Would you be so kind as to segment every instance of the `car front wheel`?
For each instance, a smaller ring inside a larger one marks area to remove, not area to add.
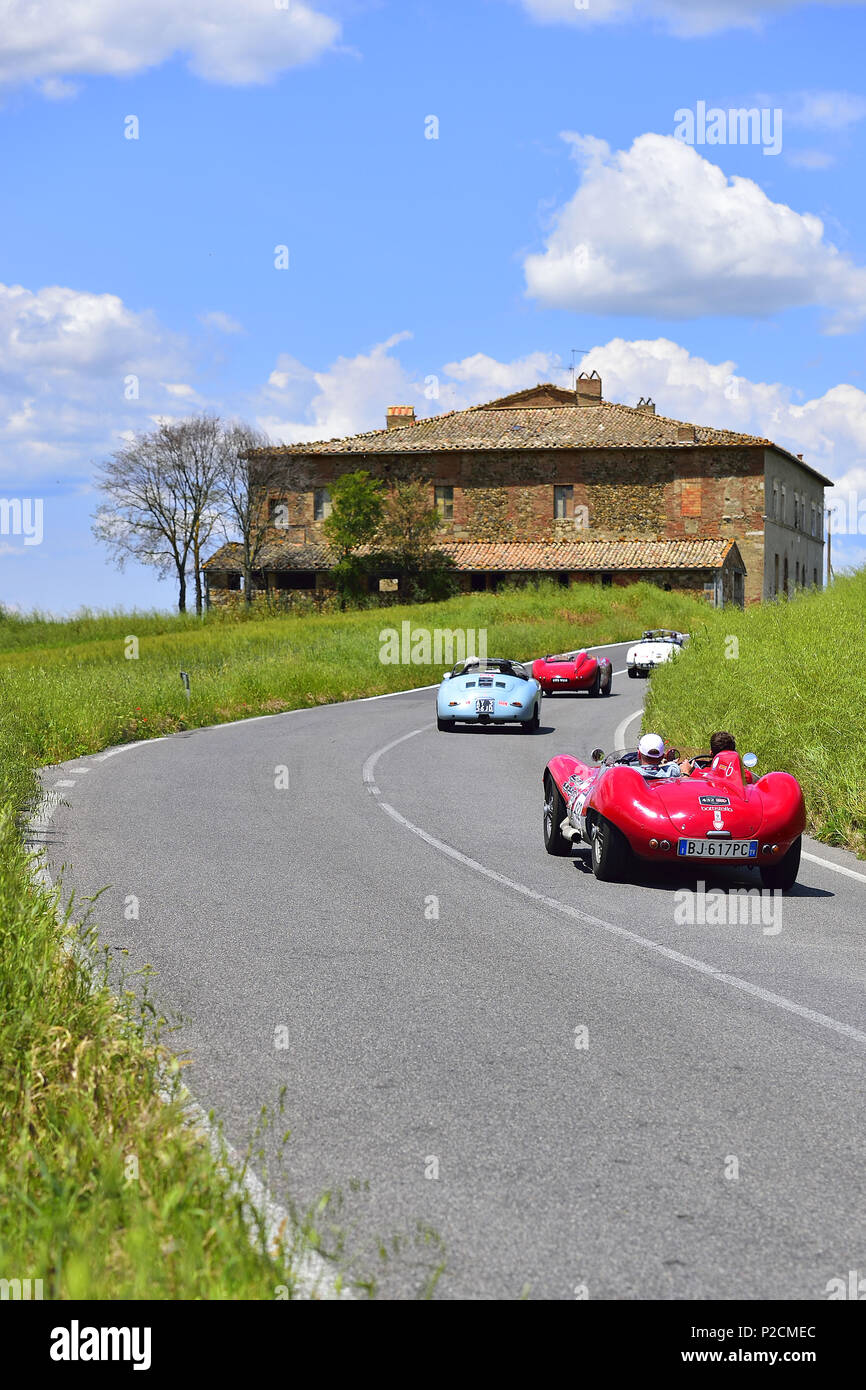
[[[544,845],[548,854],[563,857],[571,854],[571,844],[562,834],[560,827],[566,812],[564,800],[552,777],[548,774],[544,781],[544,798],[543,825]]]

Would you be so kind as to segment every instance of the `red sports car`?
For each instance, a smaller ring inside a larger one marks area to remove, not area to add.
[[[596,657],[582,650],[560,655],[549,655],[534,661],[532,667],[532,675],[539,683],[545,695],[568,691],[585,691],[591,696],[610,695],[612,679],[612,663],[606,656]]]
[[[544,841],[548,854],[568,856],[573,843],[583,841],[591,846],[593,871],[600,880],[621,880],[637,861],[684,867],[735,863],[758,868],[765,888],[789,890],[797,878],[805,819],[804,797],[797,779],[785,772],[770,772],[754,778],[751,770],[758,758],[730,751],[696,759],[692,773],[677,777],[641,773],[636,752],[605,754],[595,749],[596,766],[589,766],[568,754],[553,757],[544,772]],[[678,756],[668,749],[668,761]]]

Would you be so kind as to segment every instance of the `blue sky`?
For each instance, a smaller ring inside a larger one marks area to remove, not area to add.
[[[7,0],[0,42],[0,107],[5,215],[0,228],[0,497],[44,498],[44,541],[0,534],[0,602],[64,613],[80,606],[172,606],[174,587],[137,566],[120,576],[90,535],[93,466],[133,431],[203,408],[245,418],[282,440],[328,437],[380,425],[387,404],[412,403],[424,414],[467,404],[543,379],[564,380],[572,359],[601,371],[606,398],[632,402],[649,393],[662,413],[772,436],[866,499],[866,249],[864,187],[866,5],[765,0],[593,0],[582,10],[570,0],[311,0],[191,0],[179,10],[167,0],[133,8],[121,0],[81,0],[65,5]],[[765,108],[782,136],[779,153],[765,154],[761,143],[688,144],[674,135],[679,113],[702,104],[708,109]],[[866,539],[855,534],[837,540],[836,558],[866,561]],[[276,246],[289,247],[289,269],[274,268]],[[138,378],[138,399],[127,400],[129,376]],[[124,138],[133,115],[139,138]]]

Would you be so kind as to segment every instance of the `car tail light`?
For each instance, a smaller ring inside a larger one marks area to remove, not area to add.
[[[671,849],[670,841],[665,839],[660,842],[660,849],[663,851],[667,851]]]
[[[659,847],[659,841],[655,838],[651,838],[648,843],[650,849],[654,850]]]
[[[455,700],[451,700],[453,701],[449,701],[449,707],[453,707],[457,706],[460,702]]]
[[[521,708],[523,703],[522,701],[511,701],[512,708],[513,707]]]

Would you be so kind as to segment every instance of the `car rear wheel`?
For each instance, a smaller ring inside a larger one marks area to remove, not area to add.
[[[796,880],[800,864],[802,841],[802,837],[798,836],[780,861],[775,864],[760,866],[760,873],[763,885],[766,889],[778,889],[786,893],[792,888]]]
[[[437,715],[437,729],[441,732],[450,732],[454,730],[455,726],[455,721],[452,719],[443,719]]]
[[[543,831],[545,848],[548,854],[563,857],[571,854],[571,844],[562,834],[560,827],[566,813],[565,803],[559,790],[550,774],[547,774],[544,781],[544,794]]]
[[[521,721],[521,728],[524,733],[536,733],[540,726],[540,713],[537,701],[533,713],[530,719],[526,721]]]
[[[633,667],[628,667],[628,674],[629,678],[637,679],[637,670]]]
[[[593,873],[599,881],[618,881],[624,877],[629,864],[630,854],[628,843],[622,833],[608,820],[601,818],[594,823],[591,844]]]
[[[607,677],[602,687],[601,694],[606,697],[610,696],[612,685],[612,667],[607,668]]]
[[[589,696],[594,697],[598,696],[600,692],[601,680],[601,672],[600,668],[597,668],[596,673],[591,684],[588,689]]]

